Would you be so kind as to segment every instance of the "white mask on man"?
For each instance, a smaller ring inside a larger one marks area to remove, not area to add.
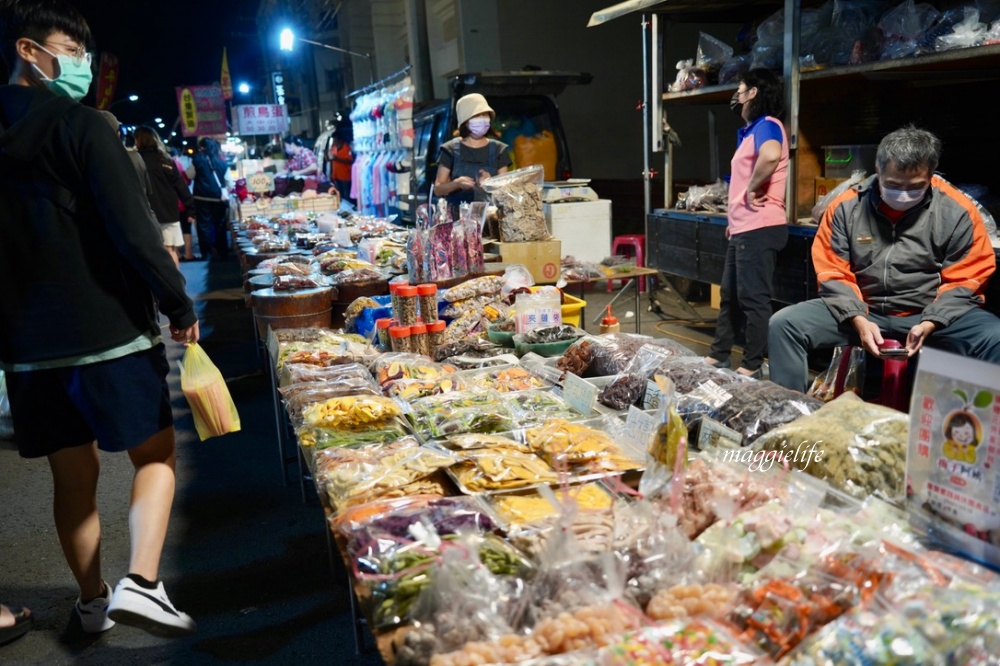
[[[880,184],[880,188],[883,201],[892,209],[900,212],[908,210],[918,205],[924,198],[928,189],[927,187],[917,190],[896,190],[886,188]]]

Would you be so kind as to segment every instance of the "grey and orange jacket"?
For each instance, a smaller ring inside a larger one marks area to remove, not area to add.
[[[855,316],[873,313],[899,316],[921,314],[921,321],[932,321],[942,329],[970,310],[983,305],[987,281],[996,268],[996,260],[983,219],[975,202],[941,177],[934,175],[925,199],[894,223],[878,210],[881,198],[875,175],[838,196],[828,207],[821,220],[812,249],[812,257],[822,299],[838,322],[844,322]]]

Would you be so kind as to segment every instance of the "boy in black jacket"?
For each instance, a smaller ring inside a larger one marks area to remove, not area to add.
[[[169,319],[171,337],[177,342],[197,342],[199,326],[182,278],[154,231],[152,214],[126,151],[98,112],[77,103],[90,87],[90,30],[82,16],[63,0],[0,0],[0,53],[10,73],[9,85],[0,86],[0,280],[6,293],[0,300],[0,366],[5,370],[18,450],[24,458],[47,456],[53,474],[55,524],[64,553],[81,590],[75,609],[84,631],[95,633],[109,629],[117,621],[171,636],[195,631],[193,619],[173,607],[156,577],[174,495],[174,431],[166,378],[168,367],[154,305]],[[132,547],[128,574],[111,592],[100,569],[100,526],[95,497],[99,468],[99,451],[127,451],[135,469],[129,516]]]

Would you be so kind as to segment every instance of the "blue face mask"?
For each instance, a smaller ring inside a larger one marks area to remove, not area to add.
[[[68,55],[52,53],[36,42],[36,46],[56,59],[59,69],[59,75],[54,79],[50,79],[34,62],[32,65],[40,76],[43,83],[54,93],[69,97],[77,102],[87,94],[92,81],[92,74],[89,57],[78,59]]]

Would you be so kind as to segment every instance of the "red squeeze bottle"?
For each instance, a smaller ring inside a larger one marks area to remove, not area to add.
[[[620,332],[620,325],[616,317],[612,313],[610,303],[606,308],[606,316],[601,320],[600,329],[600,334],[612,333],[616,333]]]

